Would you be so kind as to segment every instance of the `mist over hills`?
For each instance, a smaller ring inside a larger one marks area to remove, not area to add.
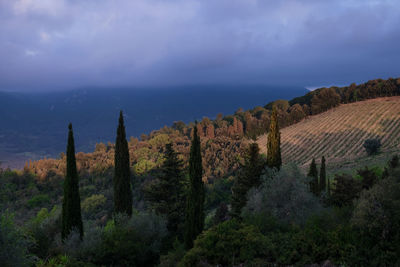
[[[275,99],[288,99],[305,94],[307,90],[301,87],[239,86],[193,86],[187,87],[141,90],[117,89],[83,89],[71,91],[30,93],[24,92],[15,93],[7,92],[0,92],[0,158],[3,166],[22,167],[25,160],[46,157],[54,157],[65,150],[68,123],[72,121],[76,135],[76,151],[91,152],[97,142],[114,142],[115,132],[119,110],[123,110],[126,116],[127,135],[139,137],[142,133],[147,133],[180,120],[186,123],[204,117],[214,118],[219,112],[225,115],[231,114],[240,107],[246,109],[264,105]]]

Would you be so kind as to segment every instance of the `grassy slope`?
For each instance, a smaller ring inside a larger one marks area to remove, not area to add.
[[[380,165],[388,159],[391,155],[400,151],[400,97],[386,97],[348,104],[344,104],[327,112],[310,117],[298,123],[281,130],[282,155],[284,163],[293,162],[303,167],[307,167],[314,156],[318,160],[323,156],[327,157],[328,169],[332,172],[349,170],[356,166],[363,166]],[[380,138],[382,145],[381,154],[373,157],[368,157],[363,147],[363,142],[369,138]],[[266,154],[266,147],[267,135],[263,135],[258,140],[262,152]]]

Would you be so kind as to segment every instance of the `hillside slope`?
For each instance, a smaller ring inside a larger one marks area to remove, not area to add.
[[[285,128],[281,130],[282,155],[284,163],[293,162],[301,166],[309,163],[314,156],[317,159],[325,156],[330,164],[337,164],[357,160],[366,156],[366,153],[363,147],[363,142],[369,138],[380,138],[382,145],[381,152],[393,152],[400,151],[400,96],[375,99],[347,104],[343,104],[338,107],[317,115],[309,117],[298,123]],[[266,149],[267,135],[263,135],[258,138],[258,142],[263,153],[266,153]]]

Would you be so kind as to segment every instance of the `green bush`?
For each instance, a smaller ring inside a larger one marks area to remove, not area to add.
[[[322,211],[322,207],[318,199],[310,192],[308,183],[306,178],[297,167],[289,166],[276,173],[272,173],[263,178],[264,181],[260,187],[249,192],[249,199],[244,210],[244,214],[263,214],[266,216],[271,215],[282,223],[293,224],[304,224],[309,217],[314,214]]]
[[[45,205],[46,204],[50,203],[50,199],[48,195],[46,194],[40,194],[31,198],[28,202],[28,207],[33,208]]]
[[[363,146],[365,149],[368,155],[373,155],[378,153],[381,146],[381,143],[379,139],[368,139],[364,142]]]
[[[360,231],[360,234],[363,238],[363,245],[368,247],[368,251],[364,251],[363,257],[370,259],[370,262],[380,263],[387,266],[399,264],[397,260],[400,250],[400,169],[399,169],[388,177],[380,181],[369,190],[364,190],[359,197],[354,203],[355,207],[351,221],[354,226]],[[363,251],[361,247],[361,252]]]
[[[193,248],[189,251],[186,254],[179,265],[182,266],[195,266],[201,263],[207,263],[213,265],[230,266],[234,266],[242,264],[250,265],[254,260],[261,258],[268,258],[268,252],[271,251],[268,246],[268,241],[260,232],[256,227],[238,222],[237,220],[231,220],[222,223],[204,232],[195,240]]]
[[[24,235],[21,230],[16,227],[13,221],[13,216],[7,213],[3,213],[5,214],[0,215],[0,265],[5,267],[24,266],[30,266],[32,263],[32,258],[28,252],[28,248],[32,245],[31,240]]]
[[[53,254],[56,247],[55,243],[55,239],[58,234],[60,234],[61,224],[60,216],[61,212],[61,208],[55,206],[50,212],[45,208],[41,209],[37,214],[36,217],[32,218],[26,225],[27,233],[31,236],[34,241],[34,245],[30,248],[30,252],[34,254],[38,257],[44,259]]]
[[[166,236],[167,232],[164,220],[156,215],[147,213],[136,213],[130,218],[121,215],[117,215],[114,220],[110,220],[104,228],[97,227],[88,225],[84,228],[87,229],[81,243],[78,233],[74,232],[64,241],[62,248],[64,253],[74,259],[83,262],[101,266],[153,266],[158,262],[161,249],[162,241]]]
[[[100,211],[104,210],[104,205],[107,201],[106,197],[104,195],[100,194],[94,194],[89,197],[85,199],[84,200],[81,205],[82,210],[85,216],[90,217],[91,217]]]

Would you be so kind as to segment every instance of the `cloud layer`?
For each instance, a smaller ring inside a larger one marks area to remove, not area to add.
[[[35,90],[62,89],[89,86],[111,87],[116,86],[168,86],[190,84],[275,84],[310,86],[334,83],[340,84],[380,77],[400,76],[400,55],[398,46],[400,39],[400,1],[340,0],[331,1],[309,0],[82,0],[0,0],[0,90]]]

